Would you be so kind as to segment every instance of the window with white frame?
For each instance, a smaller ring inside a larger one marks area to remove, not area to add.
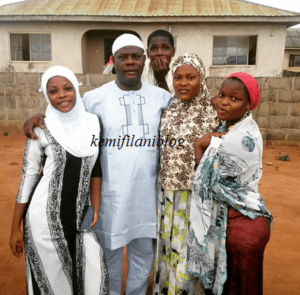
[[[213,65],[255,65],[256,61],[256,52],[257,36],[234,36],[230,37],[214,37],[213,54]]]
[[[11,59],[13,61],[51,61],[51,34],[10,34]]]
[[[289,62],[289,67],[300,67],[300,55],[290,55]]]

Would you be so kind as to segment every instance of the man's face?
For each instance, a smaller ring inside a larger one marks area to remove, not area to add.
[[[140,89],[141,85],[140,79],[143,71],[146,55],[145,57],[144,52],[141,48],[134,46],[125,46],[127,47],[120,48],[115,54],[113,58],[114,66],[117,76],[117,85],[123,90],[135,90]]]
[[[149,48],[147,50],[147,55],[149,59],[150,57],[151,62],[152,62],[158,59],[165,59],[169,65],[173,56],[174,57],[175,52],[175,48],[173,48],[168,38],[157,36],[159,37],[154,37],[150,42]]]

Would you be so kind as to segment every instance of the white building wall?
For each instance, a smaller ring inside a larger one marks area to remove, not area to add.
[[[82,73],[82,67],[81,40],[84,33],[90,30],[119,30],[132,30],[137,32],[141,37],[146,48],[146,43],[148,35],[153,31],[157,29],[163,29],[170,30],[176,39],[176,53],[175,58],[180,54],[187,52],[193,52],[198,54],[206,66],[207,76],[225,76],[235,71],[245,71],[257,77],[264,77],[281,76],[284,62],[284,54],[286,29],[284,24],[276,24],[268,23],[264,24],[252,23],[229,24],[223,23],[175,23],[171,24],[141,23],[96,23],[80,22],[76,23],[68,22],[2,22],[0,34],[0,50],[1,54],[0,63],[0,72],[11,70],[18,72],[43,72],[49,67],[55,65],[62,65],[68,67],[76,73]],[[212,66],[213,52],[213,36],[247,36],[249,35],[257,35],[257,46],[256,65],[250,66]],[[9,39],[10,33],[51,33],[52,51],[52,61],[46,62],[10,61],[10,44]]]
[[[284,25],[276,24],[249,24],[226,24],[222,23],[208,24],[196,24],[192,25],[184,24],[176,24],[172,26],[172,32],[176,35],[181,36],[178,39],[178,46],[177,48],[179,52],[195,52],[201,57],[205,65],[208,76],[224,76],[236,71],[245,71],[257,77],[281,76],[282,72],[282,67],[284,55],[286,29]],[[212,66],[213,54],[213,37],[216,36],[248,36],[250,35],[257,35],[256,65],[242,66]]]
[[[284,55],[283,70],[286,70],[294,72],[300,72],[300,67],[289,67],[289,61],[290,55],[300,55],[300,50],[289,50],[287,48]]]

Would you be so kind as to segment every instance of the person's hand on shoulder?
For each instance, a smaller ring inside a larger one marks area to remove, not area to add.
[[[37,135],[34,134],[33,130],[36,126],[42,129],[44,129],[44,121],[45,115],[38,113],[40,114],[36,114],[28,119],[24,124],[23,127],[24,134],[30,139],[38,139]]]

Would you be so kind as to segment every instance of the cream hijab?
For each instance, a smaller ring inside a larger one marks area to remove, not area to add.
[[[46,115],[45,122],[48,129],[57,142],[68,152],[77,157],[85,157],[94,155],[98,150],[98,146],[91,145],[93,134],[97,138],[99,138],[100,129],[98,117],[86,112],[79,92],[79,83],[74,73],[66,67],[58,66],[54,66],[45,71],[41,80],[41,90],[48,104],[46,111]],[[51,104],[47,94],[47,84],[50,79],[56,76],[62,76],[69,80],[75,88],[76,96],[76,103],[73,109],[66,113],[61,112],[55,109]]]
[[[200,80],[199,91],[196,96],[187,102],[182,101],[176,94],[174,97],[174,101],[173,105],[169,106],[163,111],[160,130],[161,136],[165,139],[169,137],[169,140],[173,138],[177,140],[184,140],[184,148],[180,149],[166,145],[161,146],[161,180],[162,188],[169,190],[191,190],[194,173],[195,162],[194,159],[194,145],[197,139],[201,138],[205,134],[214,130],[218,124],[217,114],[211,103],[208,89],[206,83],[205,70],[203,62],[196,54],[190,53],[186,53],[177,58],[173,65],[173,75],[179,67],[186,65],[191,65],[197,70],[200,75]]]

